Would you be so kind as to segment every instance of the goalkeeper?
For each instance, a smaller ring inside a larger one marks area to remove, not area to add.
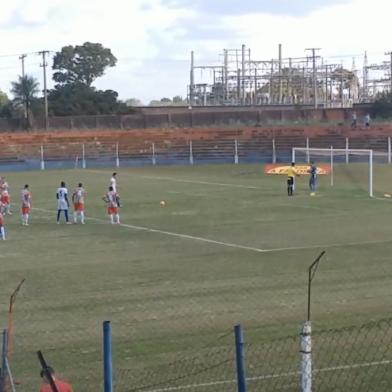
[[[287,188],[288,196],[293,196],[294,186],[294,180],[295,176],[299,176],[295,167],[295,162],[292,162],[290,167],[288,168],[287,175],[288,175],[287,182]]]
[[[311,164],[308,170],[309,176],[310,174],[309,181],[309,187],[311,192],[310,195],[313,196],[315,195],[317,183],[317,168],[313,161]]]

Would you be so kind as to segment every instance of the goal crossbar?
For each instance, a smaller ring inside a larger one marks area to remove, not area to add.
[[[330,160],[331,170],[331,184],[333,187],[334,175],[333,177],[334,161],[334,155],[340,153],[346,155],[346,161],[348,164],[348,155],[364,155],[369,157],[369,197],[374,197],[373,190],[373,150],[369,149],[351,149],[347,148],[343,149],[335,148],[334,149],[332,145],[330,148],[321,148],[299,147],[292,147],[292,162],[296,162],[296,157],[297,153],[306,153],[306,160],[309,164],[310,160],[310,154],[312,153],[321,155],[328,156]]]

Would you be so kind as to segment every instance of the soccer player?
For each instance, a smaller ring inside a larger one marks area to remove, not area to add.
[[[317,168],[313,161],[312,163],[311,161],[311,165],[309,169],[308,170],[309,176],[310,174],[309,181],[309,187],[311,192],[310,195],[313,196],[315,195],[317,183]]]
[[[82,183],[79,183],[77,188],[74,191],[72,195],[72,200],[74,207],[74,212],[73,216],[75,225],[76,224],[78,220],[78,216],[80,219],[81,224],[85,224],[85,222],[84,217],[85,219],[84,210],[84,202],[86,194]]]
[[[27,226],[29,225],[28,221],[29,219],[29,215],[31,208],[31,202],[32,198],[31,193],[29,189],[29,185],[25,183],[25,185],[21,192],[21,213],[22,225]]]
[[[114,172],[111,177],[109,186],[111,186],[112,187],[114,192],[117,192],[117,182],[116,178],[117,174],[118,173]]]
[[[67,224],[71,224],[71,222],[69,222],[68,212],[69,206],[68,194],[68,190],[64,181],[62,181],[59,188],[57,190],[56,195],[58,207],[57,212],[57,224],[61,223],[60,222],[60,217],[62,210],[64,213],[65,219]]]
[[[0,197],[0,201],[3,205],[3,210],[4,214],[12,215],[11,210],[10,212],[11,204],[11,198],[7,188],[1,191]]]
[[[110,218],[110,223],[112,224],[117,223],[115,224],[120,224],[120,218],[119,214],[120,200],[119,195],[114,190],[112,186],[111,187],[110,185],[109,190],[103,199],[107,204],[107,212]]]
[[[51,377],[53,380],[55,385],[58,392],[73,392],[73,388],[70,384],[60,380],[56,377],[54,369],[49,366],[48,366],[46,370],[50,373]],[[43,380],[43,383],[40,389],[40,392],[52,392],[52,388],[46,374],[48,374],[42,370],[41,369],[40,375]]]
[[[290,167],[288,169],[288,173],[287,171],[288,176],[287,181],[287,188],[288,196],[293,196],[294,184],[294,177],[298,175],[295,166],[295,162],[292,162]]]
[[[0,209],[0,236],[2,240],[4,240],[6,239],[5,234],[5,229],[4,225],[5,225],[3,214],[1,212],[1,208]],[[0,207],[1,207],[1,203],[0,202]]]

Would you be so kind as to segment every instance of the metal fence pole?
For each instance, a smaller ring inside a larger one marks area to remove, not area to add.
[[[103,357],[104,369],[104,392],[113,392],[113,380],[112,357],[112,345],[111,326],[110,321],[103,321],[103,351],[104,359]]]
[[[238,142],[236,138],[235,140],[235,148],[234,163],[237,164],[239,163],[238,148]]]
[[[82,168],[85,169],[86,167],[85,151],[85,145],[83,142],[82,147]]]
[[[272,163],[275,164],[276,164],[277,159],[276,154],[276,145],[275,138],[273,138],[272,141]]]
[[[2,346],[1,359],[0,380],[0,392],[5,392],[6,381],[7,377],[6,368],[7,357],[8,347],[8,337],[7,330],[5,329],[3,330],[2,339]]]
[[[116,146],[116,167],[118,168],[120,167],[119,154],[119,144],[117,141]]]
[[[155,148],[155,144],[156,143],[152,142],[152,165],[154,165],[155,167],[156,163]]]
[[[235,336],[236,354],[236,358],[237,380],[238,392],[247,392],[246,381],[245,363],[244,342],[244,338],[243,331],[241,325],[236,325],[234,328]]]
[[[345,156],[346,164],[350,163],[349,162],[349,139],[350,138],[346,137],[346,152]]]
[[[193,146],[192,139],[189,143],[189,161],[190,165],[193,165],[194,164],[193,151]]]
[[[45,170],[44,154],[44,147],[45,146],[41,145],[41,150],[40,148],[41,154],[41,160],[40,164],[41,170]]]
[[[304,323],[302,330],[300,334],[300,342],[301,364],[301,392],[311,392],[312,388],[312,360],[311,353],[312,349],[311,332],[311,323],[309,320]]]
[[[309,137],[307,137],[306,140],[306,162],[309,163],[310,163],[310,155],[309,148],[310,144],[309,143]]]

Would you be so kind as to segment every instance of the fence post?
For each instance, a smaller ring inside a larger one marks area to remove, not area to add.
[[[273,138],[272,141],[272,163],[275,164],[276,164],[277,159],[276,152],[276,147],[275,138]]]
[[[104,359],[103,357],[104,369],[104,392],[113,392],[113,380],[112,357],[112,351],[111,326],[110,321],[103,321],[103,351]]]
[[[236,354],[236,358],[237,380],[238,392],[246,392],[247,389],[246,386],[245,359],[244,346],[244,338],[243,331],[241,325],[236,325],[234,328],[235,336]]]
[[[312,388],[312,362],[311,353],[312,349],[311,334],[311,323],[309,320],[304,323],[302,330],[300,334],[300,342],[301,364],[301,392],[311,392]]]
[[[0,392],[5,392],[6,378],[6,364],[7,360],[8,342],[8,337],[7,330],[5,329],[3,330],[2,339],[2,346],[1,359],[0,380]]]
[[[310,158],[309,145],[310,147],[309,141],[309,137],[307,137],[306,140],[306,159],[307,163],[310,163]]]
[[[238,148],[238,142],[236,138],[235,140],[235,148],[234,163],[237,164],[239,163]]]
[[[349,139],[350,138],[346,137],[346,149],[345,156],[346,164],[350,163],[349,162]]]
[[[85,151],[85,145],[83,142],[82,147],[82,168],[85,169],[86,167]]]
[[[41,147],[41,162],[40,167],[41,165],[41,170],[45,170],[44,154],[44,148],[42,144]]]
[[[388,164],[391,164],[392,161],[391,156],[392,149],[391,146],[391,138],[389,135],[388,140]]]
[[[193,148],[192,139],[189,144],[189,161],[190,165],[193,165],[194,163],[193,152]]]
[[[116,146],[116,168],[119,168],[120,167],[119,154],[119,144],[117,141]]]
[[[155,166],[156,164],[155,148],[155,144],[156,143],[152,142],[152,165]]]

